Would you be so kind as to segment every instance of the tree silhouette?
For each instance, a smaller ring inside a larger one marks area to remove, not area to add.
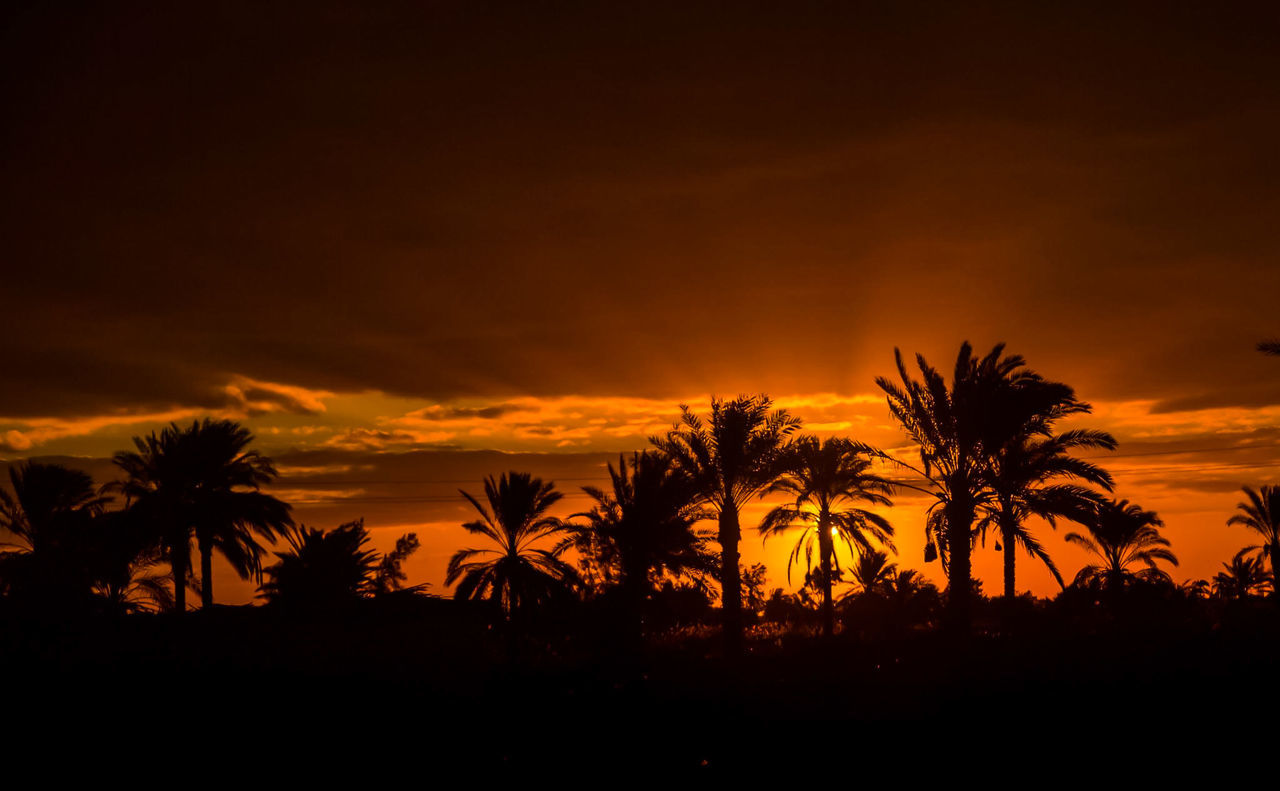
[[[583,487],[583,491],[596,502],[591,511],[572,515],[585,522],[572,526],[574,544],[581,555],[602,572],[607,582],[616,576],[619,580],[634,635],[641,635],[643,605],[652,589],[655,575],[677,577],[690,574],[697,582],[714,571],[714,557],[706,550],[706,537],[692,529],[695,523],[710,516],[700,508],[701,493],[694,481],[659,452],[633,453],[629,463],[625,456],[620,456],[618,468],[608,465],[611,487],[608,492],[595,487]]]
[[[813,436],[804,436],[791,445],[782,475],[768,488],[767,493],[785,493],[792,501],[769,510],[760,525],[759,532],[767,539],[797,528],[800,534],[788,560],[788,581],[794,563],[804,554],[807,573],[813,571],[813,557],[816,544],[819,563],[818,579],[822,590],[823,635],[829,638],[834,632],[834,606],[832,591],[834,577],[840,570],[835,548],[835,539],[839,538],[854,556],[875,550],[872,541],[892,549],[893,528],[883,516],[857,506],[861,504],[891,506],[892,484],[871,472],[870,451],[846,439],[830,438],[824,442]]]
[[[6,549],[0,556],[0,582],[10,597],[27,607],[55,611],[85,607],[90,599],[101,560],[91,544],[96,519],[109,499],[99,496],[90,477],[85,473],[61,465],[41,463],[28,460],[8,469],[12,493],[0,489],[0,527],[17,540],[5,543]]]
[[[1247,486],[1242,488],[1249,501],[1237,504],[1238,513],[1228,518],[1227,525],[1241,525],[1259,534],[1263,544],[1247,547],[1247,550],[1259,552],[1268,559],[1273,579],[1275,579],[1280,565],[1280,487],[1267,485],[1256,491]],[[1274,594],[1278,604],[1280,604],[1280,584]]]
[[[718,528],[717,539],[721,549],[721,571],[720,576],[723,628],[726,654],[735,655],[741,651],[743,634],[739,543],[741,539],[739,513],[742,506],[763,493],[780,474],[789,437],[800,428],[801,422],[781,409],[772,409],[772,400],[765,395],[739,396],[731,401],[713,398],[710,413],[705,420],[693,414],[687,405],[681,405],[681,421],[664,436],[651,438],[651,442],[670,457],[675,465],[695,481],[704,499],[717,513]]]
[[[1233,558],[1230,564],[1222,563],[1224,571],[1216,573],[1213,582],[1213,588],[1216,595],[1223,599],[1234,600],[1245,599],[1255,595],[1266,595],[1268,586],[1274,581],[1272,575],[1265,570],[1263,557],[1251,554],[1251,548],[1246,548],[1239,551]]]
[[[1066,541],[1078,545],[1098,558],[1099,562],[1087,565],[1078,572],[1073,584],[1080,586],[1099,583],[1114,592],[1133,581],[1171,581],[1168,573],[1158,567],[1156,562],[1162,560],[1176,567],[1179,563],[1169,548],[1170,542],[1158,532],[1163,523],[1157,515],[1125,500],[1113,501],[1101,504],[1095,511],[1094,517],[1086,526],[1089,536],[1073,532],[1065,536]],[[1141,563],[1144,567],[1134,573],[1129,567]]]
[[[897,565],[888,560],[888,554],[879,550],[871,549],[861,553],[850,568],[852,588],[843,598],[884,590],[894,580],[897,573]]]
[[[940,555],[949,580],[948,608],[952,627],[963,632],[969,628],[972,591],[971,553],[977,509],[987,495],[994,456],[1015,437],[1042,434],[1047,416],[1059,405],[1073,397],[1071,387],[1046,381],[1025,367],[1021,356],[1003,357],[1003,343],[981,359],[974,356],[969,342],[961,345],[951,384],[919,354],[916,359],[922,378],[917,381],[909,377],[899,349],[894,350],[901,386],[882,376],[875,381],[886,394],[890,413],[919,448],[920,463],[917,467],[893,456],[884,457],[920,475],[926,485],[916,488],[934,498],[926,522],[926,561]]]
[[[254,536],[260,535],[274,542],[275,536],[291,524],[288,505],[258,490],[277,475],[271,461],[246,448],[254,438],[249,431],[233,421],[205,419],[184,429],[175,423],[158,433],[133,438],[137,451],[116,453],[113,461],[128,477],[111,488],[123,492],[139,517],[154,525],[169,557],[175,591],[175,608],[181,613],[185,608],[186,578],[190,563],[190,541],[194,532],[201,558],[201,605],[206,608],[213,605],[212,553],[216,548],[243,580],[252,576],[261,581],[261,559],[265,551]]]
[[[1273,356],[1280,356],[1280,341],[1276,341],[1268,341],[1260,342],[1257,346],[1258,351]]]
[[[1053,436],[1020,435],[1008,441],[995,453],[987,475],[988,494],[979,503],[980,520],[977,527],[984,539],[988,527],[997,528],[999,536],[998,548],[1003,550],[1004,598],[1011,602],[1016,596],[1016,545],[1043,562],[1060,585],[1064,586],[1061,575],[1045,549],[1025,526],[1028,516],[1042,517],[1054,528],[1059,517],[1084,524],[1103,500],[1095,492],[1070,481],[1090,483],[1111,491],[1113,484],[1110,474],[1090,462],[1071,456],[1069,452],[1079,449],[1114,449],[1117,443],[1109,433],[1086,430],[1074,430]],[[1053,421],[1063,416],[1091,411],[1089,406],[1070,397],[1027,427],[1032,431],[1047,433]]]
[[[463,549],[454,554],[447,565],[446,584],[458,583],[454,598],[465,600],[488,599],[498,604],[509,623],[529,609],[579,585],[576,573],[560,556],[569,545],[562,543],[550,549],[535,547],[537,541],[555,537],[568,529],[565,523],[547,513],[562,497],[553,484],[524,473],[512,471],[495,480],[492,475],[485,478],[484,487],[488,507],[465,491],[459,491],[480,515],[480,519],[462,524],[468,532],[490,538],[498,549]]]
[[[379,564],[379,554],[368,548],[370,536],[361,519],[340,526],[328,532],[302,525],[284,531],[284,537],[289,547],[287,551],[274,553],[279,561],[265,569],[266,580],[261,586],[261,593],[269,602],[278,603],[290,608],[323,611],[337,609],[373,591]]]
[[[372,587],[374,594],[386,594],[402,589],[403,583],[407,580],[407,576],[402,569],[402,564],[415,552],[420,548],[420,543],[415,533],[408,533],[398,538],[392,552],[385,554],[380,560],[373,579]],[[415,586],[414,590],[426,587],[426,585]]]

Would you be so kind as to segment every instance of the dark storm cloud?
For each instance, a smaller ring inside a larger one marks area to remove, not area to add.
[[[346,393],[371,389],[432,399],[580,393],[665,397],[696,391],[859,392],[889,368],[895,343],[945,362],[961,339],[1008,341],[1037,368],[1072,381],[1086,398],[1161,398],[1165,410],[1272,400],[1254,381],[1268,369],[1252,344],[1276,333],[1278,179],[1275,20],[1204,7],[968,8],[903,3],[870,8],[711,6],[491,9],[464,3],[386,7],[325,3],[288,7],[230,3],[210,8],[141,5],[73,13],[34,7],[6,13],[0,74],[5,105],[0,231],[6,268],[0,415],[19,416],[222,405],[234,376]]]

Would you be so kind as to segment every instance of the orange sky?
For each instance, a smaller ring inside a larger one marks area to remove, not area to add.
[[[106,480],[105,457],[166,422],[210,414],[245,420],[286,473],[278,488],[305,521],[326,527],[363,514],[383,548],[409,528],[424,539],[410,575],[439,587],[448,554],[465,540],[459,486],[479,491],[481,477],[515,466],[555,479],[580,508],[579,486],[602,478],[603,464],[671,423],[682,400],[767,391],[817,429],[891,447],[903,443],[874,388],[898,345],[945,368],[964,339],[982,351],[998,341],[1096,406],[1084,425],[1115,432],[1117,494],[1161,512],[1183,565],[1174,578],[1208,577],[1250,537],[1225,525],[1242,486],[1274,482],[1280,437],[1280,361],[1257,354],[1256,341],[1279,335],[1276,218],[1280,203],[1277,19],[1244,11],[1116,3],[1058,8],[920,3],[880,7],[737,3],[729,7],[652,3],[584,9],[487,9],[466,2],[388,6],[322,1],[298,9],[229,2],[212,9],[132,6],[75,13],[36,7],[7,10],[0,32],[0,87],[9,119],[0,135],[0,246],[6,262],[1,319],[0,458],[67,457]],[[919,509],[908,499],[893,510],[904,565],[922,567]],[[746,560],[767,559],[774,582],[784,581],[786,545],[759,546],[747,518]],[[982,549],[975,565],[989,592],[998,588],[999,555]],[[1083,559],[1051,534],[1046,542],[1069,575]],[[1050,577],[1023,562],[1022,584],[1048,594]],[[245,586],[223,584],[228,600],[247,598]]]

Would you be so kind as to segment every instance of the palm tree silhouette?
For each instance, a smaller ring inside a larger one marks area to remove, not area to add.
[[[8,469],[13,494],[0,489],[0,526],[17,540],[3,545],[8,549],[0,554],[0,582],[11,596],[24,602],[27,606],[57,610],[86,605],[101,563],[90,542],[98,519],[109,499],[98,494],[88,474],[59,465],[27,460]]]
[[[832,594],[834,575],[840,572],[835,546],[837,536],[854,556],[875,550],[871,540],[892,550],[893,528],[883,516],[856,506],[860,503],[891,507],[892,484],[871,472],[871,451],[844,438],[829,438],[824,442],[813,436],[805,436],[792,443],[782,475],[766,490],[767,494],[786,493],[792,501],[769,510],[760,525],[759,532],[767,539],[797,528],[801,531],[788,561],[788,581],[793,563],[803,554],[806,561],[806,572],[813,572],[813,555],[816,544],[819,562],[818,579],[822,592],[823,635],[828,638],[834,634],[834,604]]]
[[[1237,504],[1237,509],[1242,512],[1229,517],[1227,525],[1241,525],[1258,533],[1262,539],[1262,544],[1249,547],[1246,550],[1259,552],[1268,559],[1272,575],[1274,580],[1280,567],[1280,486],[1262,486],[1259,492],[1247,486],[1242,488],[1249,501]],[[1276,585],[1275,597],[1280,605],[1280,585]]]
[[[1171,581],[1168,573],[1158,567],[1156,562],[1162,560],[1176,567],[1179,562],[1169,548],[1170,542],[1158,533],[1164,522],[1153,512],[1144,510],[1126,500],[1114,501],[1104,503],[1097,508],[1093,519],[1085,524],[1090,536],[1072,532],[1064,536],[1067,542],[1078,545],[1097,557],[1099,562],[1087,565],[1078,572],[1073,584],[1080,586],[1099,583],[1114,593],[1133,581]],[[1145,567],[1135,572],[1128,567],[1140,563]]]
[[[270,460],[247,448],[254,438],[248,430],[233,421],[205,419],[183,430],[175,422],[157,434],[134,438],[136,452],[118,452],[112,460],[128,477],[110,487],[124,493],[131,508],[155,526],[168,555],[173,577],[177,612],[185,611],[186,578],[190,565],[190,541],[194,532],[201,559],[201,606],[208,609],[213,603],[212,550],[218,550],[243,580],[253,576],[261,582],[263,547],[256,541],[255,534],[274,542],[276,535],[292,524],[287,504],[258,490],[275,479],[276,473]]]
[[[920,355],[915,358],[923,379],[914,381],[908,374],[899,349],[894,350],[901,386],[882,376],[875,381],[886,394],[891,414],[920,449],[919,467],[892,456],[883,457],[919,475],[926,484],[921,487],[901,483],[934,497],[926,523],[926,562],[939,555],[949,578],[948,597],[949,621],[953,629],[967,631],[972,590],[971,553],[977,509],[987,495],[994,455],[1014,438],[1042,433],[1046,418],[1056,406],[1072,398],[1071,387],[1047,381],[1026,368],[1021,356],[1002,357],[1004,346],[998,343],[983,359],[976,358],[968,341],[959,349],[951,384]]]
[[[739,396],[730,402],[712,397],[710,414],[705,421],[692,413],[687,405],[681,405],[681,421],[663,437],[651,437],[651,442],[670,457],[675,465],[695,481],[704,499],[716,511],[718,524],[717,539],[721,549],[721,569],[720,578],[724,640],[727,655],[736,655],[741,651],[743,635],[741,581],[739,545],[741,538],[739,512],[742,506],[763,493],[780,474],[789,437],[800,428],[801,421],[781,409],[772,409],[772,400],[766,395]]]
[[[485,477],[484,486],[488,508],[466,491],[459,490],[480,515],[480,519],[462,524],[468,532],[490,538],[498,549],[462,549],[453,555],[447,567],[446,584],[458,583],[454,597],[461,600],[488,599],[497,603],[509,623],[529,609],[579,585],[577,576],[572,567],[559,557],[569,545],[563,542],[549,549],[534,546],[538,541],[554,537],[567,531],[565,523],[547,513],[564,495],[554,490],[554,484],[524,473],[512,471],[495,480],[492,475]]]
[[[370,536],[362,519],[340,525],[328,532],[302,525],[284,532],[284,537],[289,547],[288,551],[274,553],[279,561],[265,569],[266,580],[261,586],[261,594],[270,602],[294,608],[330,611],[371,592],[374,585],[379,563],[379,553],[367,548]]]
[[[1263,558],[1258,555],[1251,555],[1252,548],[1244,548],[1235,555],[1230,564],[1222,563],[1224,571],[1216,573],[1213,583],[1214,593],[1221,598],[1232,600],[1245,599],[1255,595],[1266,595],[1268,586],[1273,582],[1273,576],[1265,570]]]
[[[995,548],[1003,550],[1004,597],[1008,601],[1015,599],[1016,545],[1045,564],[1060,585],[1065,587],[1061,575],[1045,549],[1025,526],[1028,516],[1038,516],[1056,528],[1057,519],[1062,518],[1084,524],[1103,500],[1094,491],[1066,480],[1083,481],[1112,491],[1113,482],[1109,473],[1092,463],[1070,455],[1071,451],[1079,449],[1115,449],[1116,441],[1109,433],[1087,430],[1073,430],[1054,436],[1018,436],[1001,447],[994,456],[988,471],[988,493],[979,503],[980,520],[976,528],[983,537],[990,526],[998,529],[1000,541]],[[1028,427],[1047,432],[1053,420],[1066,415],[1091,411],[1089,405],[1070,398]]]
[[[843,598],[885,590],[896,577],[897,567],[895,563],[888,561],[888,553],[873,549],[861,552],[850,568],[852,587]]]
[[[607,581],[617,573],[626,602],[633,633],[641,635],[643,603],[651,591],[654,574],[676,577],[690,573],[696,580],[714,572],[714,557],[706,550],[706,537],[693,530],[694,523],[711,517],[700,508],[701,493],[694,481],[658,451],[633,453],[629,464],[625,456],[620,456],[618,468],[608,465],[611,487],[608,492],[595,487],[583,487],[583,491],[596,502],[591,511],[572,515],[585,520],[584,524],[572,525],[574,546],[603,572]]]

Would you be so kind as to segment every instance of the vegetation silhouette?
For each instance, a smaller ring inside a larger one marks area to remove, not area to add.
[[[203,609],[213,606],[212,554],[216,548],[242,579],[255,578],[261,583],[263,549],[254,536],[259,535],[270,541],[291,524],[288,504],[258,490],[276,478],[271,461],[246,448],[254,438],[248,430],[233,421],[207,419],[184,429],[174,423],[157,434],[134,438],[136,451],[117,453],[112,461],[126,474],[125,480],[107,485],[107,491],[120,491],[139,521],[152,525],[170,560],[176,611],[185,611],[187,573],[190,567],[190,542],[194,533],[201,559],[200,591]]]
[[[381,555],[369,547],[371,537],[362,518],[327,531],[301,526],[284,531],[284,537],[290,549],[276,553],[277,563],[265,569],[266,580],[260,587],[262,597],[287,609],[332,612],[346,610],[361,598],[389,593],[399,589],[404,578],[400,565],[418,546],[416,535],[411,534],[401,537],[392,553]]]
[[[1238,600],[1267,594],[1274,578],[1265,568],[1263,556],[1251,555],[1249,547],[1239,551],[1232,559],[1231,563],[1223,563],[1224,571],[1218,572],[1214,577],[1212,586],[1213,594],[1223,599]]]
[[[569,544],[561,542],[548,549],[535,546],[540,540],[558,538],[570,529],[563,521],[546,513],[564,496],[550,483],[521,472],[511,471],[496,478],[489,476],[483,481],[487,506],[465,491],[459,490],[482,518],[462,524],[468,532],[489,538],[498,548],[462,549],[453,555],[447,567],[446,585],[457,583],[455,598],[463,600],[487,599],[497,604],[508,624],[529,615],[530,609],[581,586],[577,572],[560,557]]]
[[[1257,346],[1258,351],[1273,356],[1280,356],[1280,340],[1275,340],[1269,341],[1260,342]]]
[[[893,488],[889,481],[871,472],[873,450],[844,439],[834,437],[823,441],[813,436],[803,436],[790,445],[781,474],[766,490],[766,494],[786,494],[790,502],[776,506],[767,513],[759,526],[759,532],[766,539],[795,530],[801,532],[788,559],[788,581],[793,565],[803,553],[807,574],[812,574],[815,544],[819,561],[818,578],[822,593],[822,620],[824,637],[832,637],[835,627],[835,609],[832,591],[835,574],[840,571],[834,541],[838,537],[855,557],[874,551],[876,543],[896,552],[892,542],[893,528],[886,518],[857,504],[892,507],[889,497]]]
[[[1099,584],[1109,591],[1116,592],[1135,582],[1172,582],[1167,572],[1157,565],[1157,561],[1164,561],[1176,567],[1179,561],[1169,548],[1170,542],[1158,532],[1164,523],[1157,515],[1125,500],[1113,500],[1096,507],[1093,520],[1085,524],[1089,536],[1073,532],[1065,536],[1066,541],[1081,547],[1098,558],[1099,562],[1087,565],[1078,572],[1073,584],[1083,586]],[[1130,567],[1138,563],[1145,567],[1131,572]]]
[[[1241,525],[1259,534],[1262,540],[1262,544],[1246,547],[1246,551],[1259,553],[1268,560],[1272,580],[1276,579],[1277,571],[1280,567],[1280,486],[1271,486],[1267,485],[1256,491],[1247,486],[1242,488],[1248,500],[1238,504],[1237,508],[1241,513],[1232,515],[1227,521],[1227,525]],[[1280,585],[1274,595],[1280,606]]]
[[[728,655],[741,654],[743,637],[742,599],[739,544],[741,539],[739,512],[743,505],[764,493],[782,471],[787,461],[786,448],[792,435],[800,429],[801,421],[782,409],[772,409],[772,399],[765,395],[741,396],[729,402],[713,396],[709,415],[704,419],[692,413],[687,405],[681,405],[681,421],[664,436],[651,438],[651,443],[666,454],[678,468],[694,480],[704,500],[717,514],[721,564],[720,580],[724,647]]]
[[[645,603],[654,590],[654,582],[687,579],[705,589],[704,577],[715,574],[715,556],[707,550],[707,533],[694,530],[695,523],[713,516],[702,508],[702,493],[694,480],[658,451],[647,451],[619,457],[617,469],[609,463],[610,490],[583,486],[583,491],[596,503],[590,511],[575,514],[570,518],[585,520],[572,525],[569,539],[581,558],[608,586],[616,583],[622,594],[630,633],[638,640],[642,634]]]

